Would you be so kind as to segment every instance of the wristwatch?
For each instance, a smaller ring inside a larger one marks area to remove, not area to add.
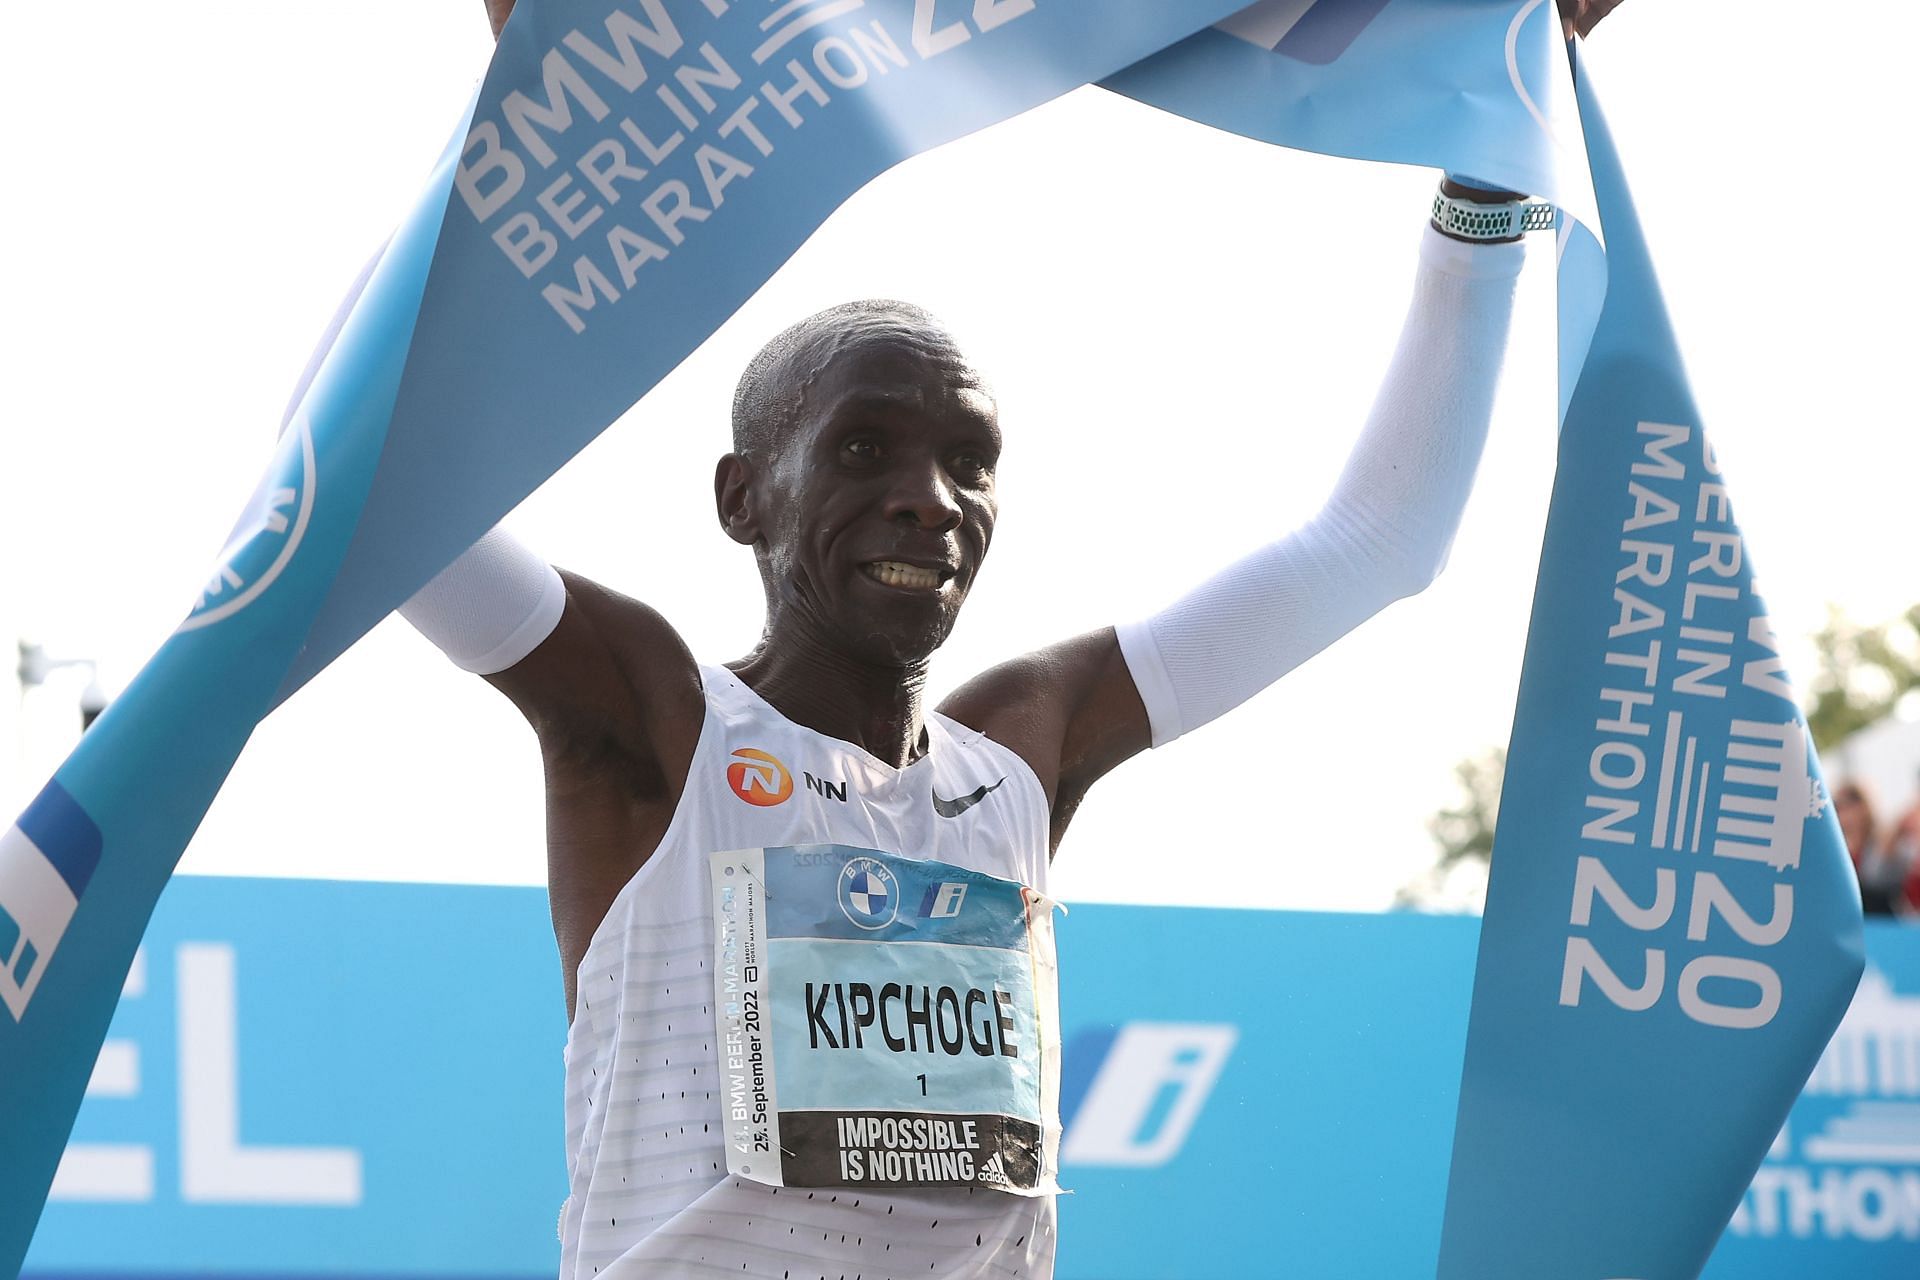
[[[1549,229],[1556,225],[1556,212],[1552,204],[1518,199],[1495,203],[1480,203],[1449,195],[1443,190],[1436,192],[1432,212],[1432,220],[1435,227],[1444,233],[1463,240],[1486,242],[1519,240],[1527,231]]]

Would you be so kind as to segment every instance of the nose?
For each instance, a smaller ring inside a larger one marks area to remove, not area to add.
[[[903,463],[894,473],[887,495],[884,513],[889,520],[908,522],[929,530],[944,533],[957,529],[962,522],[964,514],[957,500],[950,478],[935,459],[925,458]]]

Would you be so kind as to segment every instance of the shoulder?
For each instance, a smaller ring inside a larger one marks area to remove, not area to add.
[[[663,666],[683,666],[698,685],[696,666],[680,635],[664,615],[651,606],[568,570],[559,571],[568,593],[567,610],[578,630],[591,633],[592,641],[604,648],[629,676],[643,677]]]
[[[1056,666],[1044,651],[1021,656],[997,665],[971,679],[941,702],[937,710],[962,735],[975,734],[1020,757],[1038,778],[1050,801],[1054,789],[1048,757],[1057,758],[1057,750],[1049,750],[1049,741],[1057,745],[1059,734]]]
[[[521,662],[489,679],[520,707],[537,732],[548,756],[615,753],[663,765],[668,773],[690,756],[704,716],[705,699],[698,667],[678,632],[658,610],[577,574],[561,570],[568,598],[560,621],[548,638]]]
[[[1052,805],[1071,792],[1076,794],[1113,764],[1147,745],[1141,728],[1145,718],[1112,628],[1102,628],[1001,663],[966,683],[939,706],[941,714],[979,731],[1018,754],[1035,773]]]

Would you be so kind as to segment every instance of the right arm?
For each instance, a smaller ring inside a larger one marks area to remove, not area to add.
[[[399,609],[401,614],[460,667],[481,675],[519,707],[539,738],[546,785],[548,878],[552,915],[571,1013],[575,970],[607,908],[659,843],[683,790],[704,717],[705,702],[697,666],[679,636],[657,611],[578,576],[558,571],[496,527]]]
[[[485,676],[520,708],[540,738],[549,785],[550,872],[556,891],[556,926],[568,951],[558,895],[564,885],[583,879],[588,902],[600,894],[600,882],[618,876],[615,893],[654,845],[644,835],[671,816],[705,712],[697,667],[677,634],[656,611],[576,576],[562,575],[499,528],[491,530],[403,605],[399,611],[461,667]],[[359,273],[308,360],[282,418],[282,430],[298,409],[384,252],[384,246]],[[591,821],[573,821],[571,809],[592,810]]]
[[[498,528],[482,537],[399,610],[459,665],[482,675],[514,703],[537,733],[545,774],[549,895],[569,1015],[573,1012],[577,966],[611,902],[657,846],[682,792],[705,713],[698,667],[675,631],[656,611],[575,575],[559,573]],[[377,253],[353,283],[300,378],[281,426],[293,415],[378,262]],[[484,0],[496,39],[511,13],[514,0]]]
[[[514,0],[484,0],[487,15],[492,32],[497,40],[513,9]]]

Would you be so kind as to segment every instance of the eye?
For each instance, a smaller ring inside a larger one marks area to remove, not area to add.
[[[992,460],[982,451],[967,449],[953,455],[949,465],[952,473],[957,477],[976,483],[982,481],[992,473]]]
[[[860,435],[848,438],[842,445],[843,452],[849,456],[862,461],[876,461],[881,455],[881,447],[878,441],[869,436]]]

